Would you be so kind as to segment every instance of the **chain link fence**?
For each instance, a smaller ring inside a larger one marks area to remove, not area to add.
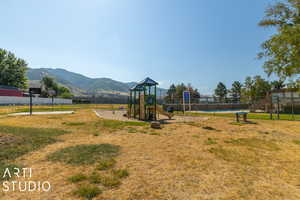
[[[170,108],[171,106],[173,110],[178,111],[188,110],[191,111],[215,111],[236,110],[242,110],[249,109],[249,104],[246,102],[241,102],[240,99],[236,98],[227,98],[205,97],[191,97],[190,102],[185,105],[185,110],[183,106],[183,102],[182,98],[181,98],[159,99],[161,100],[157,101],[164,105],[165,108]]]
[[[210,113],[219,112],[237,112],[242,110],[247,111],[253,113],[260,113],[269,114],[268,118],[273,119],[283,119],[294,120],[299,119],[300,111],[300,97],[286,97],[270,95],[269,96],[257,97],[253,100],[234,98],[224,98],[222,99],[214,97],[201,97],[195,98],[191,97],[191,104],[186,104],[184,109],[183,102],[182,98],[173,98],[167,99],[161,98],[158,100],[159,104],[162,104],[165,110],[184,111],[184,110],[188,111],[212,112]]]
[[[300,97],[292,97],[272,96],[269,96],[261,98],[255,100],[250,103],[250,107],[249,108],[250,112],[254,112],[269,113],[270,115],[270,119],[281,119],[281,115],[289,115],[288,119],[293,120],[295,120],[295,116],[300,114]]]

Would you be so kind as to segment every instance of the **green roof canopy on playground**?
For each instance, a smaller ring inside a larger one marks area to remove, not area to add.
[[[140,82],[132,88],[129,90],[136,91],[142,91],[144,90],[144,86],[153,86],[158,85],[158,83],[150,78],[148,76],[147,78]]]

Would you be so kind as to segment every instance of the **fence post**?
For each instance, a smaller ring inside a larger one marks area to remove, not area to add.
[[[269,99],[270,97],[270,107],[271,105],[270,110],[270,118],[272,121],[273,117],[273,106],[272,99],[272,95],[270,95]]]
[[[29,91],[30,99],[30,115],[32,115],[32,93],[33,92]]]
[[[292,103],[291,101],[292,115],[292,120],[295,120],[294,111],[294,96],[292,91],[291,93],[291,99]]]
[[[279,100],[279,95],[277,98],[277,119],[279,120],[280,119],[279,108],[280,105]]]

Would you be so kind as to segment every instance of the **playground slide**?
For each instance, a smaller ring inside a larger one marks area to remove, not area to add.
[[[162,115],[167,116],[170,120],[174,115],[175,114],[168,112],[164,111],[162,107],[163,106],[158,106],[157,104],[157,111]]]

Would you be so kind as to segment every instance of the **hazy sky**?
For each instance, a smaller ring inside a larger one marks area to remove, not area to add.
[[[247,75],[265,75],[261,67],[262,62],[255,58],[260,49],[260,44],[270,36],[272,30],[260,28],[256,25],[263,16],[266,6],[273,2],[272,0],[0,0],[0,17],[1,21],[0,36],[0,47],[11,51],[28,62],[30,67],[35,68],[45,67],[52,68],[63,68],[92,77],[107,77],[121,81],[138,81],[148,76],[161,83],[160,87],[169,87],[170,83],[190,83],[199,89],[202,94],[211,93],[219,81],[224,81],[229,87],[234,80],[243,81]]]

